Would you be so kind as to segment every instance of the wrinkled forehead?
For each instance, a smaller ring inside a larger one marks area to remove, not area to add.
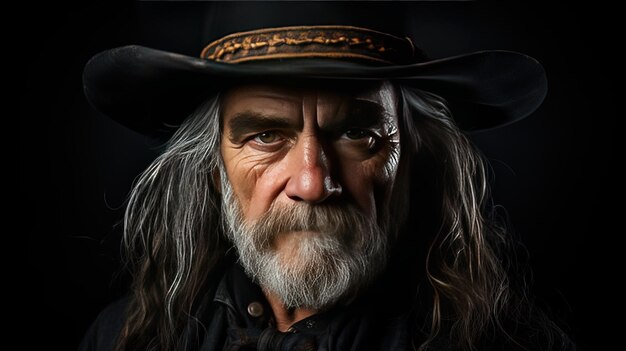
[[[340,103],[344,101],[359,100],[372,102],[380,105],[387,113],[394,114],[397,103],[396,92],[392,83],[388,81],[374,80],[317,80],[313,81],[299,80],[297,81],[276,81],[272,82],[244,81],[230,86],[223,92],[223,99],[232,103],[252,97],[259,97],[280,99],[297,103],[301,103],[304,98],[314,96],[319,104],[333,103]]]

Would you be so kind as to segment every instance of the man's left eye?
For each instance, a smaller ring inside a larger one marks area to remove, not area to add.
[[[349,139],[353,140],[357,140],[369,137],[373,137],[369,131],[362,129],[354,128],[346,131],[344,135]]]

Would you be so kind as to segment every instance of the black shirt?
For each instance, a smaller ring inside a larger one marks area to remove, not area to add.
[[[408,315],[387,314],[376,309],[374,304],[356,300],[349,305],[338,306],[332,310],[317,314],[297,322],[285,333],[278,332],[275,328],[271,309],[259,286],[253,283],[239,266],[235,265],[227,271],[214,291],[199,308],[199,323],[191,322],[186,331],[182,349],[203,351],[224,350],[232,351],[255,350],[318,350],[323,351],[346,350],[407,350],[412,349],[409,336]],[[98,317],[85,336],[79,348],[80,351],[112,351],[122,327],[128,300],[123,299],[107,307]]]

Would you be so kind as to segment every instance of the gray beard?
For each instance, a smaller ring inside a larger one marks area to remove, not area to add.
[[[286,308],[310,308],[318,310],[326,309],[341,300],[353,297],[362,288],[368,285],[384,267],[387,260],[388,234],[373,219],[367,218],[354,204],[328,205],[311,205],[301,202],[287,208],[272,205],[268,211],[258,220],[248,223],[244,219],[241,208],[224,171],[222,171],[222,216],[225,231],[239,253],[239,261],[249,276],[265,290],[270,292],[279,298]],[[287,253],[278,251],[272,247],[278,235],[299,235],[296,248]],[[295,233],[304,231],[316,233]]]

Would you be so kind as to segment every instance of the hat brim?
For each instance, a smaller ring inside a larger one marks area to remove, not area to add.
[[[544,69],[535,59],[519,53],[507,51],[483,51],[415,64],[390,66],[375,66],[343,61],[323,59],[303,59],[284,61],[264,61],[242,64],[228,64],[137,46],[126,46],[98,53],[86,65],[83,76],[84,89],[87,99],[96,109],[121,123],[143,134],[161,136],[172,132],[172,126],[179,125],[209,94],[222,90],[227,83],[243,79],[299,78],[356,80],[361,79],[390,80],[439,95],[450,104],[456,122],[464,130],[484,130],[508,124],[528,116],[542,103],[547,91],[547,81]]]

